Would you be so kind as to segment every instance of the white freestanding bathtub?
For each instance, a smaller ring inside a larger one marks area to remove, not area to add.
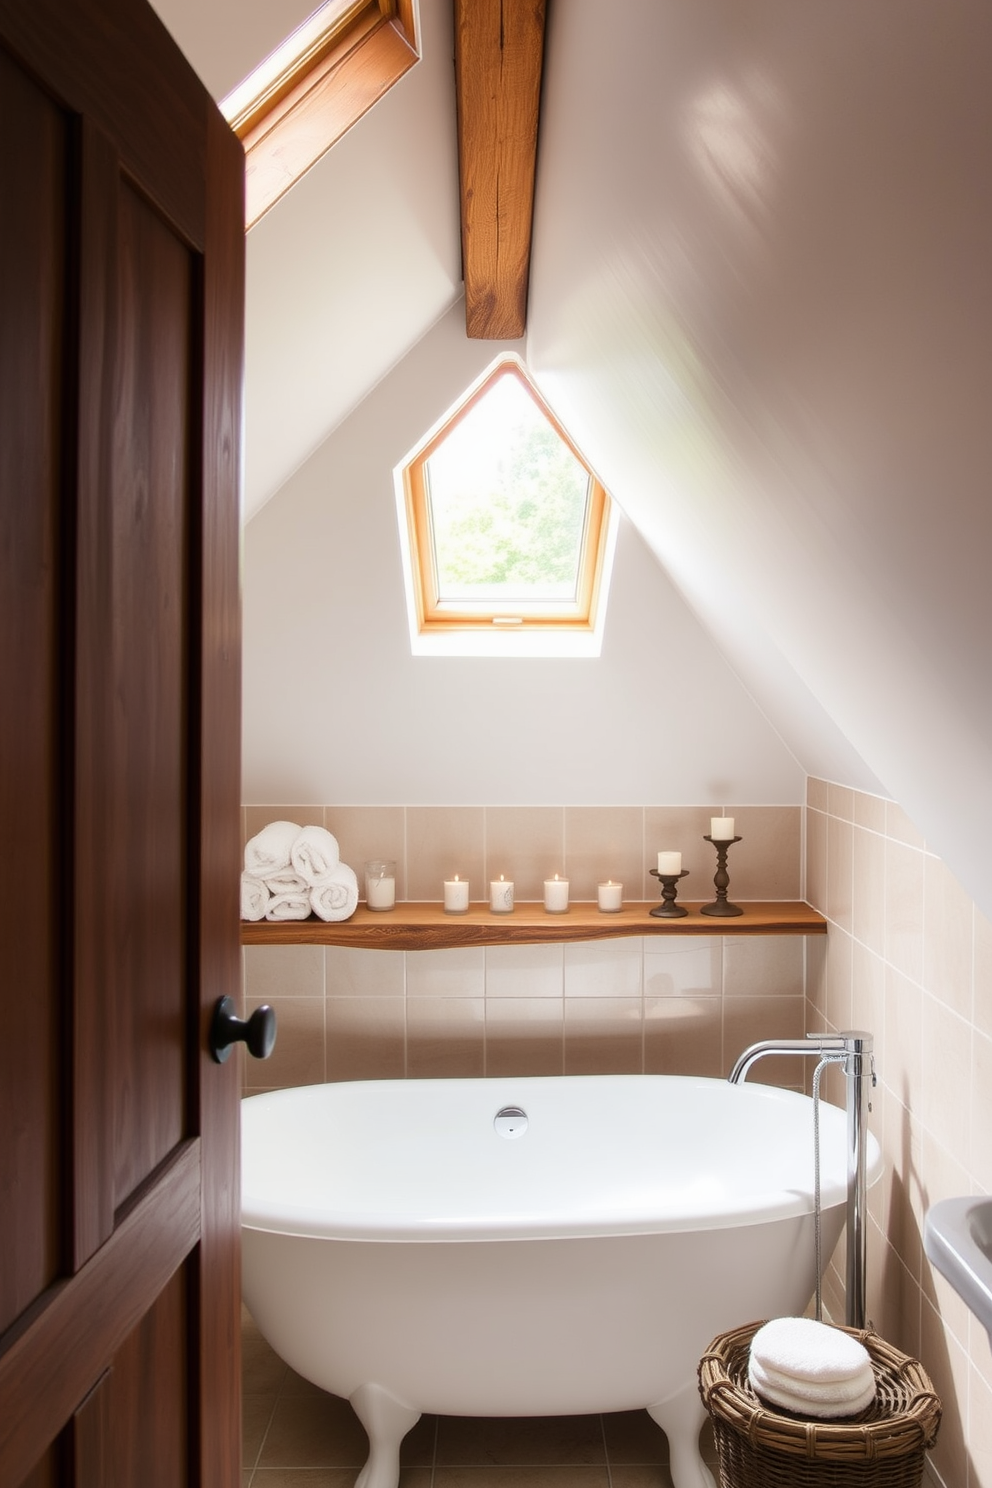
[[[661,1076],[567,1077],[378,1081],[304,1087],[252,1097],[243,1101],[243,1285],[246,1304],[274,1349],[301,1375],[352,1403],[370,1438],[370,1454],[356,1488],[397,1488],[400,1441],[421,1414],[531,1416],[646,1409],[668,1435],[675,1488],[707,1488],[713,1481],[698,1452],[703,1413],[696,1382],[697,1361],[715,1334],[752,1320],[803,1312],[815,1288],[812,1103],[804,1096],[757,1084]],[[846,1192],[845,1123],[842,1111],[821,1105],[822,1256],[829,1257],[843,1225]],[[869,1137],[868,1181],[880,1171],[879,1148]]]

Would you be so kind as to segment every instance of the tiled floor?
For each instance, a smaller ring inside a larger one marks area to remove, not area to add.
[[[497,1418],[423,1417],[404,1440],[400,1488],[672,1488],[666,1439],[644,1411],[576,1417],[507,1419]],[[351,1488],[368,1452],[365,1434],[347,1402],[325,1393],[298,1376],[275,1355],[246,1313],[243,1328],[244,1488]],[[715,1461],[704,1432],[704,1454],[709,1462]]]

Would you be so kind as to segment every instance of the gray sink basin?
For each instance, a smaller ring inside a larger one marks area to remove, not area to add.
[[[925,1217],[924,1247],[927,1257],[961,1297],[986,1330],[992,1348],[992,1197],[974,1196],[943,1200],[932,1206]]]

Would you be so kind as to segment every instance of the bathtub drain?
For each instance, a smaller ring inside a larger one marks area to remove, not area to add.
[[[524,1110],[517,1106],[510,1105],[502,1108],[497,1112],[494,1121],[494,1130],[501,1136],[507,1139],[519,1138],[525,1134],[528,1126],[528,1119]]]

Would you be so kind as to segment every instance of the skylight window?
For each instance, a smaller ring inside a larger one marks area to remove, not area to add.
[[[613,533],[610,499],[515,358],[504,358],[474,388],[401,469],[402,526],[404,533],[414,651],[468,654],[598,654]]]

